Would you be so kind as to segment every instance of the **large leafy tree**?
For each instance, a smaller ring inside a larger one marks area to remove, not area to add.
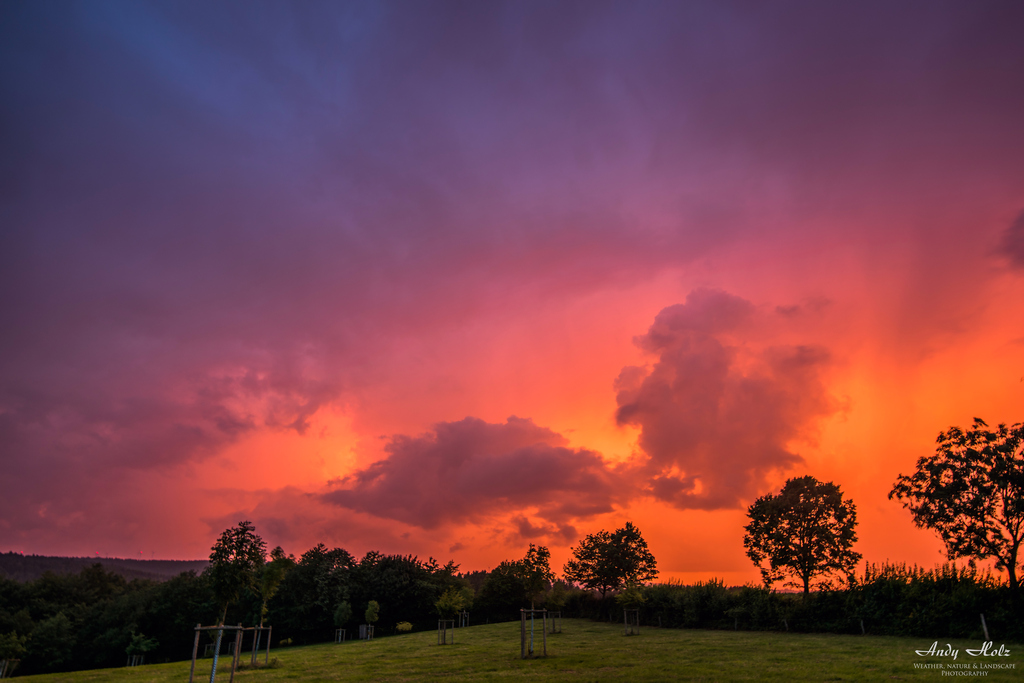
[[[504,560],[488,573],[480,591],[478,605],[486,613],[497,619],[511,615],[512,611],[522,608],[531,599],[525,584],[521,565],[519,561]]]
[[[363,556],[353,571],[352,604],[357,606],[367,604],[372,600],[379,600],[381,610],[391,625],[403,620],[415,624],[427,623],[434,613],[434,603],[453,579],[448,572],[453,568],[441,568],[432,558],[422,562],[417,556],[387,555],[372,551]]]
[[[748,509],[749,523],[745,528],[744,544],[748,556],[760,568],[766,587],[788,575],[798,580],[788,585],[802,586],[805,595],[809,593],[812,578],[838,573],[850,576],[862,555],[851,549],[856,539],[856,507],[850,499],[843,499],[841,489],[832,482],[820,482],[810,475],[788,480],[778,495],[768,494],[756,500]]]
[[[304,553],[296,565],[287,571],[276,595],[269,605],[269,617],[275,625],[275,631],[279,630],[303,642],[314,642],[325,633],[329,633],[334,623],[334,614],[341,602],[348,601],[350,605],[354,603],[351,594],[352,572],[357,562],[349,552],[341,548],[329,549],[322,543]]]
[[[1017,570],[1024,530],[1024,424],[1018,423],[1011,427],[1001,424],[994,431],[981,419],[975,418],[971,429],[965,431],[955,426],[938,435],[936,453],[918,459],[916,472],[910,476],[900,475],[889,495],[890,500],[897,496],[912,513],[917,526],[937,531],[945,544],[948,558],[994,559],[996,568],[1007,571],[1010,586],[1016,592],[1018,585]]]
[[[266,545],[262,538],[256,534],[254,525],[247,521],[242,521],[237,526],[226,529],[212,548],[209,567],[206,571],[219,604],[222,608],[221,623],[225,621],[228,606],[239,600],[246,589],[257,592],[259,576],[265,562]]]
[[[613,532],[603,531],[588,535],[577,547],[571,549],[572,555],[563,569],[566,580],[590,590],[598,590],[603,598],[609,590],[616,590],[627,585],[637,585],[657,578],[656,561],[641,533],[630,521],[624,527]]]
[[[503,561],[488,574],[480,593],[480,604],[483,608],[496,616],[521,606],[529,602],[532,609],[535,605],[535,599],[549,587],[555,578],[550,566],[550,553],[547,547],[530,544],[525,556],[521,560]]]

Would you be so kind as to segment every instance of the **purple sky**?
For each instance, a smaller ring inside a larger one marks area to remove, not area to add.
[[[248,517],[274,543],[298,553],[320,540],[351,549],[454,554],[469,568],[492,566],[531,539],[554,547],[556,557],[585,533],[635,519],[676,573],[754,574],[740,548],[701,560],[694,525],[719,530],[737,547],[745,505],[800,473],[836,480],[861,503],[867,559],[935,560],[935,541],[883,495],[950,423],[1021,421],[1024,321],[1024,5],[1008,2],[375,3],[149,2],[7,2],[0,4],[0,450],[5,483],[0,508],[0,551],[202,558],[220,529]]]

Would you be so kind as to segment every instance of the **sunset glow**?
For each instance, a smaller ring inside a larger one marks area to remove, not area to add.
[[[0,552],[203,559],[220,530],[247,518],[271,546],[299,555],[315,544],[452,559],[465,570],[489,569],[534,543],[548,546],[557,572],[582,536],[631,521],[642,530],[664,579],[760,581],[741,544],[748,504],[798,475],[833,481],[858,505],[858,550],[868,562],[943,562],[942,543],[886,494],[949,426],[1024,422],[1024,17],[1022,4],[934,3],[329,3],[6,2],[1,8],[0,301]]]

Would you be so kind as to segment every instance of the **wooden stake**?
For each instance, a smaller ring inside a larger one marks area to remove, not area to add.
[[[229,679],[229,683],[233,683],[233,678],[235,673],[240,652],[241,642],[243,634],[242,624],[239,622],[235,641],[234,654],[232,664],[231,674]]]
[[[196,633],[194,647],[192,655],[192,660],[191,664],[190,671],[189,683],[193,683],[193,677],[198,648],[200,637],[200,632],[201,624],[197,624],[196,629]]]
[[[543,637],[543,653],[546,658],[547,653],[546,650],[546,643],[547,621],[547,610],[545,609],[542,614],[543,616],[543,627],[542,631]]]
[[[526,659],[526,632],[525,615],[525,611],[521,609],[521,659]]]

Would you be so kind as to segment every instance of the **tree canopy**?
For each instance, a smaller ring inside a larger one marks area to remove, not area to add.
[[[453,619],[458,612],[462,610],[466,603],[466,597],[464,592],[460,588],[452,587],[447,589],[435,603],[435,607],[439,616],[445,619]]]
[[[545,591],[551,584],[555,578],[550,566],[550,553],[547,547],[530,544],[523,559],[511,561],[503,561],[489,573],[481,591],[481,602],[485,607],[500,604],[530,603],[532,607],[537,596]]]
[[[916,472],[910,476],[900,475],[889,495],[889,499],[897,498],[912,512],[916,526],[935,530],[944,542],[949,560],[964,558],[977,559],[994,558],[996,568],[1007,571],[1010,586],[1016,592],[1018,585],[1017,570],[1024,530],[1024,424],[1019,423],[1009,427],[1001,423],[992,431],[982,419],[974,418],[972,429],[965,431],[956,426],[938,434],[936,452],[918,459]]]
[[[799,580],[788,584],[801,586],[807,595],[813,578],[840,572],[849,577],[862,555],[851,550],[856,538],[856,507],[850,499],[843,499],[841,489],[832,482],[820,482],[810,475],[788,480],[778,495],[768,494],[756,500],[748,509],[749,522],[743,542],[748,556],[759,567],[766,587],[788,575]]]
[[[566,580],[590,590],[598,590],[603,598],[609,590],[616,590],[626,585],[640,584],[657,578],[656,561],[641,533],[630,521],[624,527],[613,532],[602,531],[589,535],[571,550],[572,556],[565,565],[563,570]]]
[[[271,553],[269,561],[259,570],[258,591],[262,601],[260,612],[260,626],[263,626],[268,610],[268,603],[276,594],[287,572],[296,565],[294,557],[286,555],[281,547],[277,546]]]
[[[375,600],[370,600],[367,605],[364,615],[365,620],[369,624],[373,624],[378,620],[380,612],[380,604]]]
[[[254,592],[258,590],[257,582],[265,561],[266,545],[262,538],[255,533],[255,527],[248,521],[241,521],[238,526],[226,529],[212,548],[209,567],[206,571],[210,580],[215,595],[222,608],[221,622],[225,618],[228,606],[240,599],[244,590],[248,589]]]
[[[532,608],[537,595],[545,591],[555,579],[554,574],[550,568],[550,550],[544,546],[536,546],[531,543],[523,559],[519,561],[526,591],[530,598]]]

